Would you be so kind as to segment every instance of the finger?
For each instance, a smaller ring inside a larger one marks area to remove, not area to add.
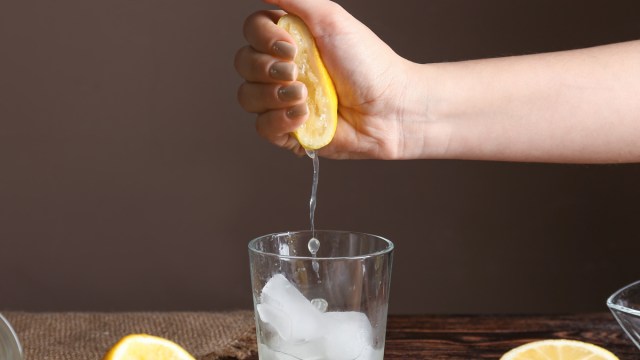
[[[255,51],[252,47],[248,46],[242,48],[238,51],[234,60],[234,65],[237,71],[246,81],[253,82],[268,83],[276,81],[283,82],[287,82],[294,81],[297,77],[298,72],[297,67],[294,62],[281,61],[273,56]]]
[[[238,100],[243,109],[249,112],[260,113],[276,109],[281,109],[291,107],[304,101],[307,97],[307,90],[305,85],[300,82],[295,82],[285,85],[272,84],[250,83],[245,82],[240,87],[238,91]]]
[[[244,35],[248,42],[256,51],[272,55],[282,59],[291,60],[295,57],[296,51],[295,40],[284,30],[276,25],[277,20],[284,14],[282,11],[261,11],[253,14],[248,17],[244,24]]]
[[[308,117],[308,110],[306,102],[287,109],[274,110],[260,114],[257,119],[256,124],[256,129],[259,135],[277,146],[291,150],[295,150],[299,147],[299,143],[291,133],[304,123]]]

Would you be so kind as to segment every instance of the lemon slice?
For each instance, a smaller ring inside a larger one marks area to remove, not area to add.
[[[103,360],[195,360],[189,353],[177,344],[169,340],[162,338],[144,334],[132,334],[123,338],[110,349],[108,353],[104,356]]]
[[[500,360],[594,360],[619,360],[614,354],[603,348],[589,343],[572,340],[542,340],[528,343],[513,349],[503,355]]]
[[[337,126],[337,97],[334,85],[325,67],[312,35],[303,21],[295,15],[287,14],[279,19],[278,25],[291,34],[295,41],[298,49],[294,61],[298,67],[298,80],[306,85],[308,92],[307,104],[309,109],[309,117],[294,133],[299,142],[305,149],[316,150],[326,145],[333,139]]]

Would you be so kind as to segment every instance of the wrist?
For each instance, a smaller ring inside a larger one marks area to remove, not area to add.
[[[399,158],[406,159],[441,159],[449,156],[449,148],[452,129],[452,124],[448,121],[441,110],[443,101],[436,95],[441,92],[438,88],[445,84],[440,68],[433,64],[421,64],[406,62],[405,71],[407,80],[404,90],[404,95],[400,104],[401,108],[400,122],[402,126],[400,144]]]

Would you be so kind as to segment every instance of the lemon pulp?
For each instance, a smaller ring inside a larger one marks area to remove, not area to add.
[[[337,108],[338,104],[336,91],[330,76],[321,58],[313,36],[303,21],[295,15],[287,14],[279,19],[278,25],[287,31],[294,39],[298,49],[294,61],[298,67],[298,81],[304,83],[308,92],[307,104],[309,109],[309,117],[294,133],[299,142],[305,149],[316,150],[330,143],[335,133],[337,126]]]
[[[619,360],[614,354],[603,348],[589,343],[573,340],[544,340],[528,343],[513,349],[503,355],[500,360]]]
[[[110,349],[108,353],[103,358],[103,360],[195,360],[189,353],[177,344],[169,340],[159,337],[143,334],[133,334],[124,337]]]

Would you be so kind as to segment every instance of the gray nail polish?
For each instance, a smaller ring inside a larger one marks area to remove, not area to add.
[[[282,87],[278,89],[278,98],[282,101],[292,101],[302,99],[305,89],[303,83],[295,83],[290,85]]]
[[[282,62],[276,62],[270,67],[269,72],[270,77],[277,80],[290,81],[294,81],[296,78],[296,66],[294,63]]]
[[[295,106],[287,110],[287,116],[292,119],[306,115],[308,112],[308,108],[306,103],[304,103]]]
[[[296,47],[293,45],[287,42],[281,41],[276,41],[273,47],[274,54],[279,57],[286,59],[292,60],[295,58],[296,52]]]

